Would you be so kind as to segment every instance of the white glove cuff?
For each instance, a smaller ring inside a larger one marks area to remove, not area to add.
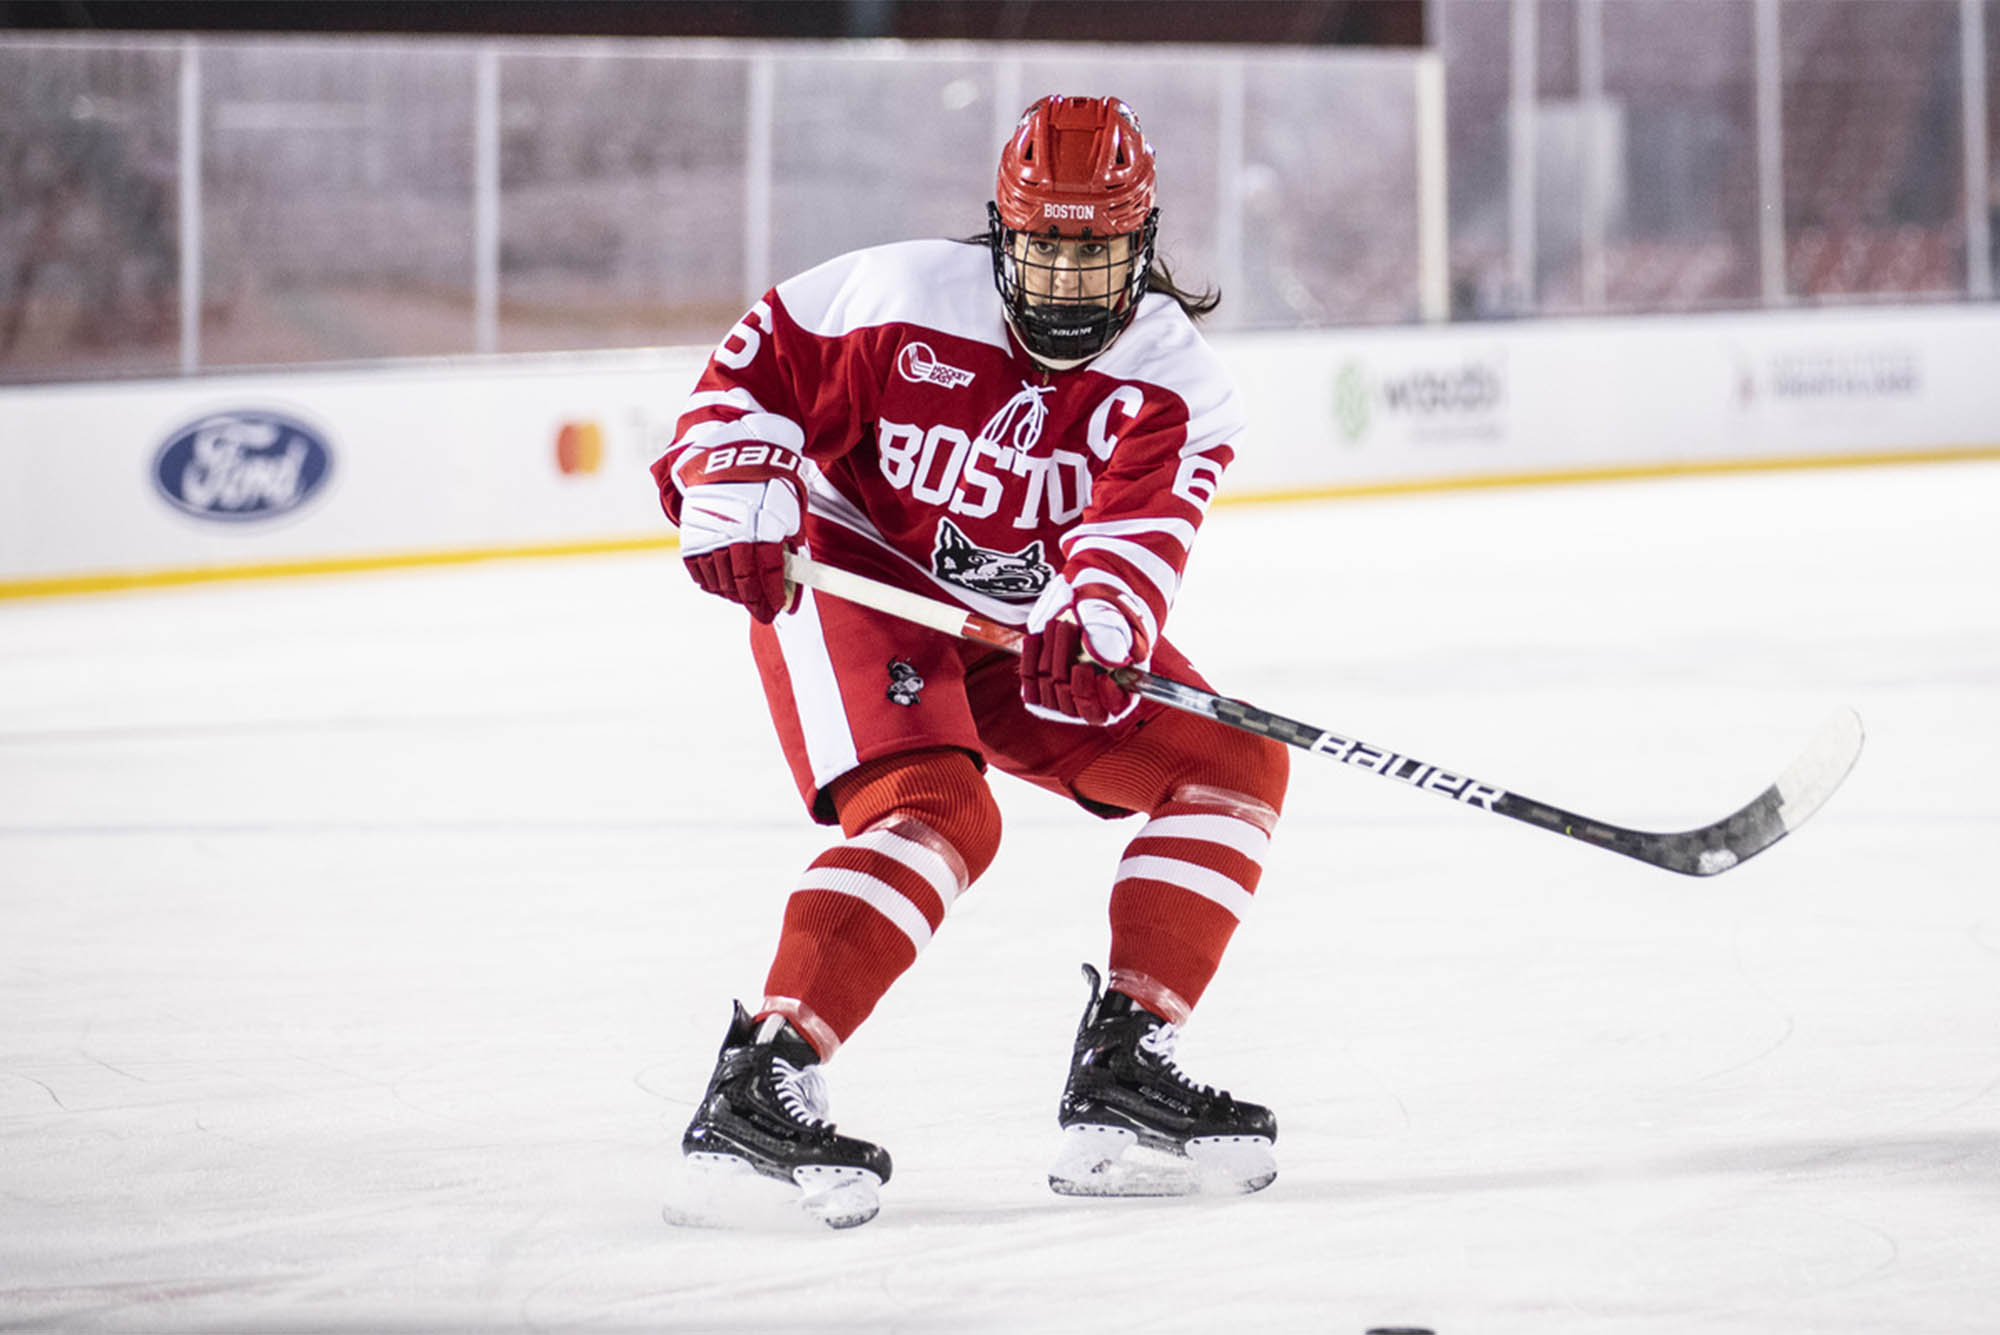
[[[681,509],[681,549],[683,557],[703,554],[732,544],[751,542],[782,542],[800,531],[801,515],[796,486],[786,480],[736,481],[699,484],[686,490]]]
[[[1080,600],[1075,607],[1076,617],[1082,629],[1085,649],[1100,665],[1110,667],[1126,666],[1133,660],[1134,636],[1131,622],[1125,612],[1105,599],[1093,597]]]
[[[1033,634],[1043,632],[1050,622],[1071,605],[1073,598],[1073,591],[1065,578],[1058,574],[1051,581],[1031,608],[1026,626],[1027,632]]]
[[[1082,718],[1047,708],[1031,702],[1023,701],[1023,709],[1035,718],[1077,726],[1094,726]],[[1142,697],[1135,694],[1131,696],[1125,707],[1105,720],[1106,725],[1122,722],[1137,709]]]

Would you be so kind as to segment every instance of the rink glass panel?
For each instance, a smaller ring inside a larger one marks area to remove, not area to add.
[[[1511,313],[1521,306],[1510,269],[1509,202],[1510,157],[1509,142],[1509,6],[1502,4],[1461,4],[1439,10],[1442,21],[1433,39],[1447,66],[1446,110],[1449,195],[1449,259],[1452,318],[1471,319]]]
[[[340,43],[283,41],[205,43],[201,50],[202,362],[210,366],[278,364],[446,354],[468,351],[472,327],[474,54],[471,47],[384,40]]]
[[[842,53],[833,45],[815,44],[795,54],[780,52],[772,60],[770,223],[769,275],[775,278],[802,271],[848,250],[917,237],[964,237],[986,230],[985,202],[992,198],[998,147],[991,62],[913,56],[891,59]]]
[[[103,46],[39,43],[0,46],[0,381],[168,373],[179,366],[178,49],[162,43]]]
[[[766,285],[853,247],[912,236],[966,236],[982,228],[997,148],[1027,101],[1048,91],[1112,93],[1131,101],[1160,151],[1161,252],[1185,287],[1223,289],[1211,330],[1375,325],[1419,319],[1416,54],[1293,48],[578,40],[51,38],[12,34],[0,49],[0,383],[421,356],[713,342]],[[1967,12],[1985,18],[1985,159],[1968,206],[1992,216],[2000,0],[1782,0],[1773,98],[1783,118],[1779,250],[1761,251],[1756,4],[1740,0],[1434,0],[1432,28],[1445,75],[1451,316],[1461,319],[1965,297],[1979,267],[1970,251],[1961,53]],[[1531,155],[1513,133],[1516,15],[1533,17]],[[495,74],[493,120],[482,122],[481,67]],[[1513,177],[1532,174],[1525,227]],[[496,145],[492,175],[481,176],[480,142]]]
[[[771,269],[794,273],[848,249],[914,235],[966,236],[984,229],[984,202],[992,196],[995,149],[1030,98],[1052,90],[1103,90],[1128,102],[1157,151],[1160,254],[1184,289],[1223,291],[1212,328],[1292,327],[1404,321],[1417,314],[1415,80],[1408,59],[1346,56],[1335,79],[1317,59],[1265,51],[1253,62],[1213,49],[1168,59],[1154,53],[1036,47],[1014,61],[917,54],[890,60],[817,48],[776,62]],[[1223,142],[1232,124],[1240,137],[1236,146]]]
[[[1599,105],[1544,92],[1552,116],[1541,139],[1546,165],[1538,183],[1548,205],[1539,239],[1546,275],[1541,304],[1546,312],[1695,310],[1753,305],[1759,298],[1755,73],[1751,9],[1737,0],[1683,0],[1675,6],[1607,4],[1602,25],[1603,100]],[[1591,296],[1584,274],[1585,171],[1593,156],[1602,169],[1603,291],[1601,302]]]
[[[1961,120],[1960,5],[1957,0],[1788,0],[1782,11],[1781,45],[1785,149],[1786,286],[1789,296],[1813,300],[1849,297],[1944,296],[1962,292],[1967,271],[1963,219],[1964,149]]]
[[[1754,50],[1751,5],[1741,0],[1673,0],[1669,4],[1610,0],[1600,6],[1600,91],[1588,97],[1577,0],[1543,0],[1534,8],[1534,103],[1527,147],[1532,160],[1530,274],[1515,273],[1512,198],[1514,170],[1512,73],[1513,5],[1457,2],[1445,6],[1439,44],[1446,60],[1453,318],[1592,312],[1686,311],[1755,305],[1760,298]],[[1594,282],[1588,270],[1594,254],[1602,270]]]
[[[508,48],[500,60],[498,346],[502,352],[712,343],[739,317],[747,301],[742,220],[746,188],[748,65],[742,58],[674,56],[684,43],[566,43]]]
[[[1249,328],[1313,327],[1408,322],[1420,318],[1416,87],[1410,69],[1392,59],[1355,62],[1335,81],[1305,62],[1275,62],[1246,88],[1243,165],[1238,205],[1244,237],[1238,318]]]

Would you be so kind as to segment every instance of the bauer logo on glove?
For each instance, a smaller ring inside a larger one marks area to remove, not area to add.
[[[787,473],[761,480],[698,481],[685,486],[680,515],[682,557],[691,577],[705,591],[742,603],[757,621],[769,624],[780,612],[795,609],[799,592],[784,579],[784,551],[797,548],[804,504],[803,487],[796,475]]]

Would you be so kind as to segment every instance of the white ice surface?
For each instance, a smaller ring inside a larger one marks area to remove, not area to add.
[[[798,810],[749,670],[737,611],[697,594],[670,553],[0,604],[0,1329],[135,1331],[1320,1331],[1423,1324],[1445,1335],[1989,1332],[2000,1327],[2000,803],[2000,465],[1965,465],[1599,486],[1216,512],[1174,621],[1175,635],[1224,691],[1605,819],[1662,829],[1703,823],[1757,793],[1840,704],[1859,708],[1871,740],[1849,783],[1806,828],[1749,864],[1707,882],[1666,873],[1304,755],[1257,903],[1180,1049],[1186,1068],[1278,1110],[1280,1177],[1250,1199],[1116,1203],[1056,1198],[1043,1185],[1084,960],[1103,957],[1106,884],[1130,826],[1100,824],[1044,794],[996,778],[1010,833],[997,863],[828,1072],[839,1120],[895,1154],[880,1218],[857,1232],[753,1236],[672,1231],[659,1221],[661,1187],[734,998],[758,991],[788,885],[825,838]]]

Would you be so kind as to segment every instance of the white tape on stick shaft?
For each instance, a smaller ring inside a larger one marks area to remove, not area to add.
[[[794,551],[786,555],[785,565],[787,577],[794,582],[885,613],[956,636],[966,636],[969,613],[938,600],[931,599],[857,574],[822,564]]]

